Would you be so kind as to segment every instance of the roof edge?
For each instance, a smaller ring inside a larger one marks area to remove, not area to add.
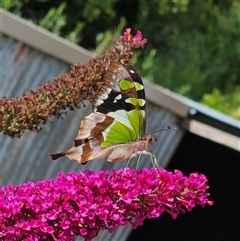
[[[240,138],[227,132],[223,131],[218,128],[213,127],[195,120],[185,119],[181,124],[182,127],[190,132],[191,132],[202,137],[218,143],[233,149],[237,151],[239,151],[240,145]]]
[[[0,17],[1,19],[0,32],[11,37],[31,46],[35,48],[59,59],[70,64],[76,63],[78,62],[83,63],[87,62],[90,58],[95,57],[93,53],[52,33],[28,21],[5,10],[0,7]]]

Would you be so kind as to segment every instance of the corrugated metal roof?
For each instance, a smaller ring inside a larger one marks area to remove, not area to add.
[[[66,150],[72,146],[73,139],[76,137],[81,119],[92,111],[89,103],[86,108],[83,107],[74,111],[69,111],[62,121],[55,118],[45,125],[40,133],[34,133],[30,131],[26,131],[21,138],[11,138],[0,133],[1,170],[0,173],[1,187],[10,184],[17,185],[26,182],[55,178],[59,172],[65,172],[76,171],[86,169],[96,170],[105,169],[118,169],[126,166],[126,161],[114,164],[103,161],[105,160],[92,161],[85,165],[81,165],[76,162],[70,161],[65,157],[56,161],[52,161],[49,155],[56,152]],[[50,80],[69,70],[69,65],[9,37],[2,35],[1,38],[0,62],[1,70],[0,76],[2,76],[1,96],[12,97],[20,96],[31,88],[35,88],[41,85],[44,80]],[[155,153],[161,165],[165,165],[170,159],[173,152],[181,139],[183,132],[180,127],[177,131],[168,131],[157,133],[158,141],[152,151]],[[149,132],[164,128],[168,125],[172,126],[177,126],[178,118],[169,111],[160,108],[148,102],[148,119],[147,128]],[[113,234],[102,232],[96,240],[125,240],[130,232],[131,226],[121,228]],[[149,158],[145,156],[141,158],[139,168],[152,165]],[[131,162],[130,166],[136,166],[136,160]]]

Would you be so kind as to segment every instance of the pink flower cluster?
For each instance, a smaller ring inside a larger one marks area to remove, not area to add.
[[[119,226],[123,226],[130,222],[133,228],[142,225],[144,218],[157,218],[166,210],[175,219],[179,214],[190,210],[196,205],[200,205],[203,207],[207,204],[212,206],[213,202],[208,200],[209,193],[207,193],[207,180],[205,176],[195,173],[191,174],[190,177],[184,177],[180,170],[174,173],[158,168],[146,169],[139,170],[127,168],[121,170],[103,171],[98,172],[86,171],[80,171],[79,173],[59,174],[56,181],[52,180],[40,181],[36,183],[29,182],[15,187],[12,185],[7,186],[0,189],[0,240],[23,240],[27,241],[34,240],[75,240],[74,236],[81,235],[86,241],[91,240],[102,230],[107,230],[113,233]]]
[[[131,34],[131,28],[126,28],[126,29],[122,36],[120,36],[120,39],[121,41],[126,40],[130,42],[131,40],[131,43],[132,47],[136,48],[140,48],[141,47],[142,49],[147,42],[147,40],[145,37],[143,40],[141,31],[138,30],[135,36],[133,37]]]

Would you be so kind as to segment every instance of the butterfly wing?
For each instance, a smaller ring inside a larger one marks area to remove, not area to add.
[[[105,82],[99,93],[98,97],[93,104],[93,113],[82,119],[78,134],[74,141],[73,147],[67,151],[50,155],[54,160],[62,156],[67,156],[72,160],[76,160],[80,163],[84,163],[90,160],[100,158],[109,154],[113,149],[113,148],[125,143],[139,139],[141,139],[145,131],[146,116],[145,105],[145,94],[142,80],[136,69],[130,65],[124,66],[117,62],[112,62],[109,67],[105,76]]]
[[[104,114],[94,112],[82,119],[77,137],[74,140],[73,147],[66,151],[61,153],[51,154],[52,159],[55,160],[61,157],[66,156],[72,160],[76,160],[80,163],[85,163],[93,159],[101,158],[107,155],[107,149],[102,147],[101,144],[104,140],[102,132],[115,120],[112,117],[108,117]]]
[[[105,85],[101,90],[97,99],[93,104],[93,111],[103,113],[114,118],[115,119],[111,126],[104,132],[105,138],[106,139],[102,146],[109,146],[112,144],[122,143],[141,139],[145,132],[146,120],[146,110],[144,86],[141,78],[136,69],[130,65],[124,66],[117,62],[113,62],[109,67],[105,77]]]

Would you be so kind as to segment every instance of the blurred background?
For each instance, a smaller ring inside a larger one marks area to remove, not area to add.
[[[239,72],[240,60],[240,43],[239,39],[240,33],[240,2],[232,0],[206,0],[202,1],[186,0],[167,0],[163,1],[157,0],[120,0],[102,1],[70,0],[66,1],[58,0],[17,0],[13,1],[2,0],[1,7],[77,44],[98,54],[102,54],[104,50],[108,49],[111,43],[116,40],[126,27],[132,28],[134,34],[139,29],[148,40],[146,47],[134,55],[133,64],[140,70],[143,77],[162,86],[234,117],[240,119],[240,76]]]

